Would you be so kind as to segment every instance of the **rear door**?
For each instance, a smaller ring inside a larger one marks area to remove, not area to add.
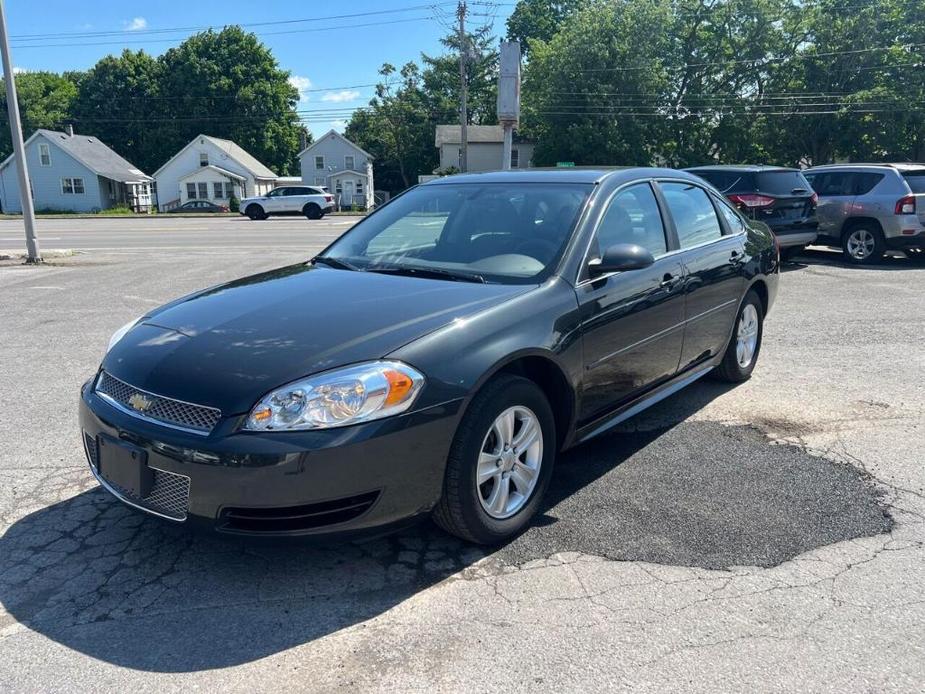
[[[284,211],[292,213],[300,213],[307,202],[311,201],[311,190],[306,187],[289,187],[284,198]]]
[[[582,279],[575,287],[580,309],[584,359],[584,375],[579,419],[588,421],[607,412],[675,374],[681,352],[683,325],[682,265],[668,234],[653,190],[649,182],[641,182],[617,191],[605,205],[585,262],[600,255],[609,246],[620,243],[631,243],[644,246],[656,257],[655,263],[647,268]]]
[[[720,221],[717,205],[726,204],[713,198],[703,187],[684,181],[665,181],[658,183],[680,247],[680,258],[684,268],[685,326],[679,372],[708,360],[725,350],[744,290],[745,234],[744,224],[735,229]]]
[[[841,228],[851,212],[855,197],[854,173],[849,171],[822,171],[818,172],[808,171],[805,175],[818,195],[816,214],[819,234],[840,242]]]

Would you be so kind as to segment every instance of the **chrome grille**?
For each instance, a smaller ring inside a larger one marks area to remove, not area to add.
[[[88,460],[95,475],[109,490],[124,501],[145,510],[179,521],[185,520],[187,515],[190,487],[190,477],[155,468],[151,468],[154,478],[151,491],[146,497],[140,497],[125,489],[108,479],[99,468],[99,448],[96,439],[85,432],[84,437]]]
[[[160,396],[134,387],[102,371],[96,386],[96,392],[121,406],[123,410],[135,416],[206,434],[210,432],[222,416],[219,409],[189,403]],[[151,404],[142,412],[133,407],[131,401],[134,396],[142,396]]]

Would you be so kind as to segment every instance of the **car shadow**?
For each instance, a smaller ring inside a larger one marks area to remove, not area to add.
[[[905,271],[920,269],[925,269],[925,257],[908,258],[904,253],[897,251],[890,251],[880,260],[874,263],[854,264],[845,261],[840,250],[821,247],[806,248],[781,264],[781,271],[785,273],[798,270],[802,270],[814,265],[823,265],[855,270]]]
[[[138,670],[171,673],[210,670],[249,662],[304,644],[375,618],[429,587],[454,576],[464,578],[496,570],[499,564],[517,564],[568,550],[697,566],[764,564],[763,555],[754,560],[749,546],[734,555],[721,555],[736,542],[681,520],[695,540],[679,539],[666,551],[666,530],[657,526],[660,518],[678,518],[679,503],[708,508],[717,493],[738,501],[739,513],[721,521],[733,538],[759,536],[767,546],[767,491],[754,480],[767,477],[767,469],[733,463],[746,472],[729,475],[724,489],[703,488],[701,496],[685,496],[690,480],[672,471],[674,450],[714,449],[724,433],[683,430],[689,417],[730,387],[706,380],[661,403],[607,435],[560,455],[546,499],[533,527],[508,545],[490,550],[469,545],[447,535],[428,522],[398,534],[363,542],[312,545],[296,542],[270,544],[195,533],[131,511],[97,487],[19,518],[0,539],[0,620],[0,629],[16,622],[45,637],[95,659]],[[769,503],[792,530],[798,508],[817,508],[796,494]],[[610,518],[612,512],[641,491],[647,496],[627,518]],[[793,476],[806,463],[798,459],[796,467],[781,466],[781,474],[805,487],[818,488],[819,483]],[[752,450],[737,453],[732,439],[729,460],[756,458]],[[780,556],[806,550],[784,538]],[[596,535],[624,545],[613,547],[593,544]],[[585,497],[591,500],[572,511],[568,506]],[[471,572],[465,571],[484,558],[493,559]],[[650,450],[663,439],[669,452]],[[841,538],[841,534],[809,539],[820,542]],[[632,474],[618,478],[627,460]],[[864,506],[848,495],[849,508]],[[755,496],[752,506],[738,499]],[[832,517],[831,509],[820,507],[820,512]],[[707,479],[715,473],[703,466]],[[601,523],[614,526],[600,532]]]

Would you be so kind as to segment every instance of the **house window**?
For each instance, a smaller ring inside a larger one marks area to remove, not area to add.
[[[314,157],[315,161],[315,170],[322,170],[325,168],[324,157],[323,155],[319,155]]]
[[[519,150],[514,147],[511,151],[511,155],[510,168],[519,168]]]
[[[213,182],[214,198],[217,199],[223,199],[223,182]]]
[[[82,178],[62,178],[62,194],[84,194],[85,191],[84,186],[84,182]]]
[[[343,191],[342,184],[342,183],[339,179],[335,184],[335,191],[337,195],[341,195]]]
[[[324,186],[325,184],[325,178],[316,176],[314,179],[314,184],[317,186]]]
[[[457,152],[457,167],[461,169],[462,167],[462,149],[458,147]]]
[[[208,186],[207,182],[198,182],[198,197],[201,199],[208,199]]]
[[[207,152],[200,152],[200,165],[203,166],[208,166],[209,164],[209,157]]]
[[[186,185],[187,191],[187,198],[190,200],[196,199],[196,184],[188,182]]]
[[[235,196],[234,187],[234,182],[225,182],[225,197],[229,199]]]
[[[364,194],[363,189],[363,182],[361,181],[357,181],[356,184],[356,193],[358,196],[362,196]]]
[[[355,162],[355,157],[352,155],[345,155],[345,168],[348,170],[354,170]]]
[[[51,165],[50,157],[50,148],[48,144],[41,143],[39,146],[40,166],[47,167]]]

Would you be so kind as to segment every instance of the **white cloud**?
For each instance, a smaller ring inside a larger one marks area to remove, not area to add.
[[[13,71],[14,76],[16,74],[20,74],[27,73],[29,69],[18,66],[14,66],[12,71]]]
[[[322,101],[338,103],[352,101],[360,97],[360,92],[355,90],[343,90],[341,91],[327,93],[322,96]]]
[[[133,19],[124,21],[123,26],[125,31],[138,31],[148,28],[147,20],[143,17],[134,17]]]
[[[334,120],[330,122],[330,126],[335,130],[342,133],[345,129],[348,123],[346,120]]]
[[[311,80],[307,77],[295,75],[291,75],[288,80],[290,85],[298,91],[300,101],[307,101],[309,97],[308,91],[312,86]]]

